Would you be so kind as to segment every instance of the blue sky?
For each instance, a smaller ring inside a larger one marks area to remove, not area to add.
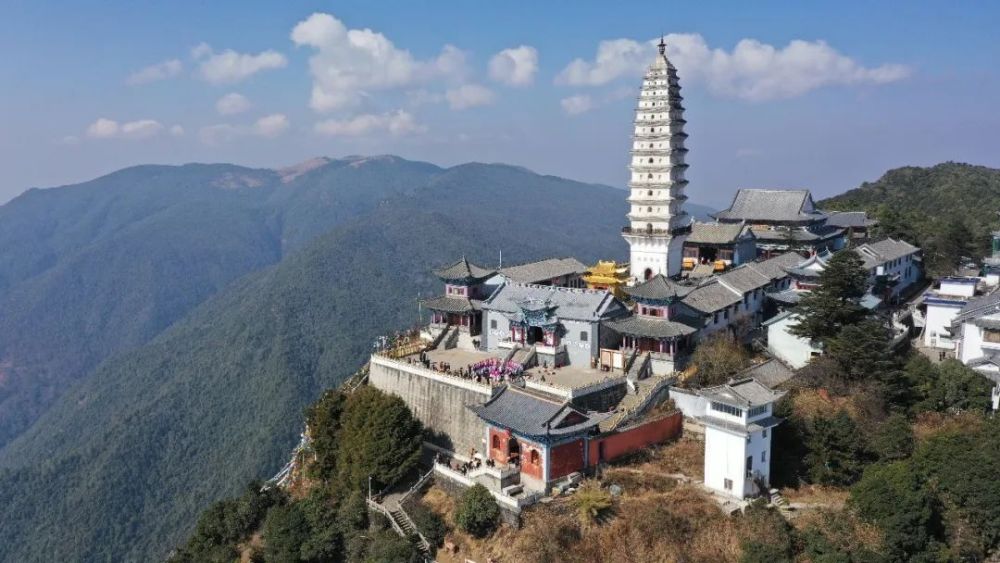
[[[79,182],[128,165],[147,163],[224,162],[275,168],[320,155],[392,153],[445,165],[474,161],[517,163],[540,172],[621,186],[625,182],[632,104],[655,37],[668,33],[669,54],[679,69],[687,110],[691,200],[723,206],[737,187],[808,187],[821,197],[849,189],[895,166],[957,160],[999,167],[1000,38],[1000,3],[830,3],[578,2],[570,3],[149,1],[54,2],[6,0],[0,12],[0,115],[0,202],[30,187]]]

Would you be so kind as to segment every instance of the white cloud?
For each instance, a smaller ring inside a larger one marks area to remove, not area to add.
[[[279,136],[290,128],[289,119],[283,114],[272,114],[258,119],[251,125],[236,125],[225,123],[202,127],[198,132],[199,140],[206,145],[217,146],[231,142],[239,138],[256,137],[271,139]]]
[[[157,121],[149,119],[144,119],[135,121],[123,123],[120,129],[121,137],[131,139],[142,139],[151,137],[160,133],[165,127]]]
[[[223,96],[216,102],[215,107],[218,113],[222,115],[231,115],[241,113],[250,109],[252,106],[251,102],[244,96],[234,91]]]
[[[650,47],[630,39],[602,40],[598,45],[596,56],[593,62],[585,61],[579,58],[572,61],[556,78],[556,83],[578,86],[597,86],[605,84],[623,76],[641,73],[643,68],[648,65],[654,52]]]
[[[120,127],[117,121],[105,118],[99,118],[86,129],[86,136],[90,138],[99,139],[111,138],[117,136],[119,133]]]
[[[164,126],[160,122],[150,119],[144,119],[121,123],[115,120],[104,118],[100,118],[87,127],[85,133],[86,137],[93,139],[110,139],[117,138],[135,140],[145,139],[156,136],[164,130]]]
[[[173,125],[169,131],[171,135],[176,137],[184,135],[184,130],[182,126],[178,125]]]
[[[315,111],[325,112],[354,106],[372,91],[400,88],[437,78],[461,80],[466,72],[466,53],[448,44],[436,58],[422,61],[414,58],[409,51],[398,48],[385,36],[370,29],[349,29],[339,20],[330,14],[314,13],[294,27],[290,38],[299,46],[307,46],[316,50],[309,63],[313,82],[310,105]]]
[[[202,43],[192,49],[192,56],[199,61],[199,75],[209,83],[216,84],[235,83],[243,80],[261,71],[285,67],[288,63],[285,56],[273,50],[268,50],[255,54],[239,53],[231,49],[218,53],[214,52],[209,45]]]
[[[290,126],[288,118],[283,114],[272,114],[259,119],[254,123],[253,130],[254,134],[267,138],[273,138],[278,136],[285,132]]]
[[[538,69],[538,52],[534,47],[522,45],[515,48],[504,49],[492,57],[489,63],[489,72],[492,79],[502,83],[514,86],[522,86],[531,84]]]
[[[179,75],[183,70],[183,65],[181,61],[177,59],[171,59],[152,65],[148,66],[133,73],[126,79],[126,83],[130,85],[139,85],[172,78]]]
[[[710,48],[700,34],[671,34],[666,37],[668,58],[674,63],[686,84],[702,84],[715,96],[741,99],[755,102],[796,97],[822,87],[834,85],[880,85],[904,79],[911,73],[908,67],[896,64],[886,64],[875,67],[867,67],[840,53],[823,41],[794,40],[780,48],[752,39],[742,39],[730,52],[720,48]],[[641,43],[627,38],[600,42],[594,61],[574,60],[556,78],[557,83],[582,86],[599,86],[625,76],[640,76],[653,57],[656,41]]]
[[[578,115],[589,111],[595,107],[592,97],[588,95],[575,95],[560,100],[560,104],[565,112],[570,115]]]
[[[319,122],[315,125],[315,132],[329,136],[359,136],[384,131],[396,136],[422,132],[426,130],[423,126],[417,124],[411,114],[403,110],[381,114],[362,114],[346,120],[329,119]]]
[[[491,104],[495,99],[495,94],[489,89],[481,85],[475,84],[466,84],[446,91],[445,96],[449,104],[452,109],[459,110]]]

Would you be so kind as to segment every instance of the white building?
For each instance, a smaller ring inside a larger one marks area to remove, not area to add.
[[[754,379],[744,379],[719,386],[702,389],[698,394],[705,399],[704,415],[696,417],[705,427],[704,484],[711,489],[725,495],[742,498],[765,494],[770,486],[771,438],[772,429],[783,420],[773,415],[773,404],[785,393],[771,390]]]
[[[927,347],[955,351],[955,344],[951,330],[951,325],[959,313],[975,295],[978,279],[970,277],[947,277],[940,280],[938,289],[927,292],[923,298],[923,303],[926,307],[925,324],[923,335],[923,345]]]
[[[691,229],[691,217],[683,210],[686,167],[685,158],[686,153],[682,99],[676,69],[665,56],[665,45],[661,39],[658,55],[645,74],[636,111],[630,166],[629,226],[623,229],[623,236],[630,246],[630,274],[633,281],[651,279],[656,273],[671,277],[681,273],[684,241]]]
[[[1000,405],[1000,290],[992,293],[971,299],[955,316],[950,325],[950,330],[956,345],[956,356],[962,363],[978,372],[995,384],[992,393],[993,410],[997,410]]]

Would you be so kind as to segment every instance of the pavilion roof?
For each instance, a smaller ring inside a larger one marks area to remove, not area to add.
[[[661,300],[678,299],[686,295],[696,288],[682,285],[660,274],[658,274],[635,286],[625,289],[625,292],[632,297],[641,300]]]
[[[753,234],[749,227],[742,223],[708,223],[696,221],[692,223],[692,230],[685,242],[695,244],[715,244],[719,245],[736,243],[739,239],[745,236],[753,237]]]
[[[422,305],[427,308],[433,310],[452,313],[464,313],[479,310],[481,305],[481,301],[460,296],[454,296],[444,295],[421,301]]]
[[[627,317],[603,322],[603,325],[619,333],[634,336],[654,338],[675,338],[692,334],[698,331],[693,325],[696,320],[684,318],[686,322],[636,315]]]
[[[715,386],[702,389],[699,394],[710,400],[747,408],[771,403],[782,397],[785,393],[772,390],[753,378],[746,378]]]
[[[450,265],[434,270],[434,274],[443,280],[450,281],[464,281],[483,280],[495,275],[496,271],[471,264],[463,255],[462,259]]]

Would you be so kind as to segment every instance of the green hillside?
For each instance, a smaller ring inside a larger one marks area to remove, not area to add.
[[[1000,209],[1000,169],[949,162],[930,167],[906,167],[890,170],[875,182],[865,182],[860,187],[820,202],[821,208],[833,210],[867,210],[880,219],[882,234],[902,238],[924,248],[929,270],[936,274],[950,273],[961,256],[977,259],[988,251],[990,232],[1000,227],[997,214]]]
[[[264,477],[278,468],[300,431],[302,408],[356,369],[364,359],[375,336],[416,321],[416,298],[439,289],[427,270],[464,254],[483,263],[494,263],[503,249],[505,263],[554,255],[575,255],[586,261],[608,256],[620,258],[627,250],[618,233],[626,207],[621,191],[536,175],[515,167],[469,164],[433,174],[424,185],[409,190],[401,182],[395,196],[292,253],[276,265],[239,280],[147,344],[107,361],[54,404],[30,429],[0,453],[0,502],[6,509],[0,533],[0,561],[143,561],[160,558],[188,534],[198,512],[213,500],[236,493],[249,478]]]

